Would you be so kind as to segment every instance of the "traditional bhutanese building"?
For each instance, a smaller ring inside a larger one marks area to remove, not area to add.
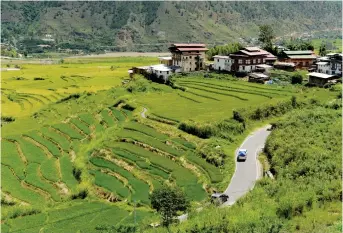
[[[172,54],[172,65],[175,66],[180,66],[181,68],[181,72],[187,72],[201,70],[205,68],[205,52],[209,50],[206,48],[205,44],[172,44],[169,48],[169,50]]]

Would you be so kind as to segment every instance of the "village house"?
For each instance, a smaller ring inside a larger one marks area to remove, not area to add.
[[[247,47],[235,53],[229,54],[229,56],[214,56],[214,69],[219,71],[223,71],[223,70],[231,72],[247,72],[247,73],[255,71],[258,65],[267,64],[272,64],[276,61],[276,57],[270,53],[266,51],[256,47]]]
[[[320,73],[333,75],[342,76],[342,54],[336,53],[330,53],[323,57],[318,58],[318,59],[315,65],[316,65],[316,72]]]
[[[285,62],[278,62],[274,63],[273,67],[276,69],[278,69],[293,72],[291,71],[295,71],[296,67],[296,65],[294,63],[288,62],[289,63]]]
[[[251,82],[252,82],[264,84],[270,80],[269,76],[265,74],[261,73],[249,73],[248,78],[249,76],[248,81]]]
[[[336,81],[338,78],[338,76],[334,75],[325,74],[321,73],[313,72],[308,74],[309,78],[309,84],[312,85],[320,87],[324,87],[325,84],[332,83],[336,83]]]
[[[316,56],[313,51],[309,50],[304,50],[306,51],[283,51],[280,56],[279,59],[281,62],[294,63],[297,69],[298,68],[303,69],[303,68],[307,69],[311,67],[314,62],[316,58]]]
[[[172,45],[173,46],[169,47],[169,50],[172,54],[172,65],[181,67],[181,72],[185,72],[203,70],[205,67],[205,52],[209,50],[206,48],[205,44],[172,44]]]

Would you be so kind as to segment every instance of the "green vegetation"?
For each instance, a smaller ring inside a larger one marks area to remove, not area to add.
[[[150,203],[149,202],[148,196],[149,192],[149,185],[144,182],[140,180],[135,177],[128,171],[123,168],[116,165],[115,164],[103,159],[94,157],[90,161],[97,166],[107,168],[113,171],[114,172],[116,172],[127,179],[129,183],[132,187],[133,188],[132,201],[141,201],[146,204]]]
[[[159,189],[153,191],[150,198],[151,198],[151,206],[159,212],[162,218],[162,222],[164,226],[169,226],[174,220],[174,219],[177,215],[178,211],[186,211],[189,207],[189,203],[181,189],[173,187],[165,186],[164,186]]]
[[[48,180],[53,182],[57,182],[60,180],[60,176],[58,171],[57,164],[60,161],[54,158],[49,158],[51,159],[47,159],[43,162],[42,163],[40,167],[40,171],[43,177]]]
[[[24,179],[25,175],[24,174],[25,168],[25,164],[23,160],[22,160],[14,143],[3,140],[1,142],[2,153],[1,158],[1,163],[13,169],[15,173],[16,177],[17,175],[19,179]]]
[[[99,171],[91,171],[89,172],[95,176],[95,184],[108,190],[113,193],[118,194],[121,198],[125,198],[129,196],[129,189],[122,184],[117,178],[108,174],[103,173]]]
[[[178,227],[200,232],[203,228],[210,232],[216,232],[229,227],[230,231],[244,231],[252,226],[260,227],[264,233],[272,228],[268,219],[274,224],[274,229],[282,229],[286,232],[293,232],[296,228],[312,229],[311,220],[328,212],[333,214],[314,224],[319,228],[332,224],[324,233],[339,227],[338,220],[339,183],[335,181],[340,174],[337,161],[331,163],[328,153],[337,153],[338,143],[328,138],[332,130],[339,130],[339,125],[334,119],[339,118],[341,103],[340,84],[329,89],[309,88],[302,84],[291,85],[291,76],[295,73],[287,72],[287,82],[264,85],[245,82],[228,75],[198,72],[182,76],[174,76],[170,85],[162,85],[139,77],[122,82],[129,67],[153,64],[157,58],[65,58],[60,64],[42,65],[21,61],[21,75],[13,77],[13,72],[3,72],[2,109],[16,120],[2,125],[2,170],[2,231],[9,232],[70,232],[91,232],[115,229],[132,229],[125,226],[137,220],[136,231],[149,232],[148,224],[159,221],[150,204],[149,193],[166,186],[176,186],[183,190],[192,207],[205,206],[211,191],[222,191],[227,187],[235,169],[234,152],[248,134],[256,128],[271,122],[276,127],[266,148],[264,160],[277,180],[272,181],[265,178],[255,185],[255,189],[228,210],[209,210],[205,207],[203,213],[209,213],[209,223],[199,214],[190,210],[190,221]],[[308,133],[298,132],[296,136],[286,130],[294,126],[299,130],[309,128]],[[324,127],[330,121],[338,127]],[[44,78],[37,87],[36,77]],[[312,150],[321,154],[310,157]],[[316,123],[320,125],[318,134],[315,130]],[[308,145],[304,151],[300,149],[300,145]],[[298,121],[304,121],[304,127],[298,125]],[[143,108],[147,117],[142,117]],[[285,141],[291,146],[282,146]],[[136,204],[136,214],[132,213]],[[319,144],[315,139],[325,142]],[[291,196],[283,195],[289,191]],[[225,224],[217,224],[219,220]]]
[[[211,231],[240,232],[250,232],[251,226],[264,232],[274,231],[279,232],[339,232],[339,223],[341,219],[341,153],[341,131],[342,127],[341,116],[341,109],[337,110],[318,106],[312,109],[294,110],[275,123],[273,132],[267,141],[265,149],[270,162],[271,170],[274,174],[276,181],[271,180],[267,177],[260,180],[252,191],[230,208],[210,208],[190,218],[188,222],[175,227],[172,231],[207,232]],[[244,215],[244,221],[241,220]]]
[[[82,51],[86,53],[99,53],[105,50],[118,51],[167,51],[170,41],[188,41],[192,42],[199,41],[212,44],[225,44],[229,41],[236,41],[240,38],[244,38],[249,43],[255,43],[246,38],[258,37],[258,25],[272,24],[276,35],[290,35],[294,32],[303,32],[307,31],[313,33],[317,31],[327,34],[334,28],[340,28],[341,2],[326,2],[321,5],[319,1],[309,5],[304,2],[298,2],[291,4],[284,2],[260,2],[256,4],[249,2],[239,2],[235,4],[229,4],[225,2],[205,2],[201,4],[189,2],[144,2],[140,4],[119,2],[114,3],[82,2],[71,5],[65,2],[53,3],[43,3],[33,4],[28,2],[23,5],[11,2],[3,2],[2,11],[9,14],[2,28],[2,42],[6,41],[18,47],[20,53],[45,57],[55,56],[60,60],[61,55],[55,53],[59,51],[65,54],[74,54]],[[116,72],[118,65],[112,63],[108,68],[108,72]],[[128,32],[129,42],[120,34],[123,30]],[[44,41],[45,37],[46,33],[52,35],[52,41]],[[49,28],[44,33],[40,32],[44,28]],[[50,46],[42,48],[37,45],[45,45]],[[152,27],[156,27],[156,31],[150,31]],[[110,67],[112,66],[116,68],[112,71]],[[178,24],[177,28],[170,27]],[[143,20],[138,22],[140,16]],[[8,51],[11,55],[16,53]],[[93,24],[88,22],[98,22]]]

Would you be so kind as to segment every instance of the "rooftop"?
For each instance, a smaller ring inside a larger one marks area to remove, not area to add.
[[[160,60],[172,60],[172,57],[170,56],[166,57],[159,57]]]
[[[326,65],[330,63],[327,62],[317,62],[318,65]]]
[[[182,48],[178,47],[175,49],[182,52],[185,51],[206,51],[209,49],[202,47],[197,47],[199,48],[195,47],[184,47],[186,48],[180,47]]]
[[[297,51],[283,51],[285,54],[290,55],[310,55],[314,54],[314,52],[310,50],[306,50],[300,51],[301,50]]]
[[[213,58],[225,59],[229,59],[229,56],[218,55],[214,55],[216,56],[213,56]]]
[[[295,64],[290,62],[289,63],[285,62],[278,62],[273,65],[276,66],[274,65],[279,65],[286,66],[295,67]]]
[[[244,49],[250,52],[258,52],[260,49],[261,48],[255,47],[247,47]]]
[[[316,56],[314,55],[289,55],[288,57],[292,59],[316,59]]]
[[[270,78],[266,75],[261,73],[250,73],[249,76],[256,78]]]
[[[306,75],[316,77],[318,78],[327,79],[335,76],[333,75],[324,74],[322,73],[313,72]]]
[[[189,44],[181,43],[175,43],[177,44],[172,44],[173,47],[203,47],[207,46],[205,44],[195,43],[187,43]]]

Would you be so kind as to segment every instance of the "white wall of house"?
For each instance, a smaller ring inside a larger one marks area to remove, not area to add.
[[[214,56],[214,69],[220,71],[220,70],[223,71],[223,70],[227,71],[231,71],[231,66],[233,62],[233,60],[227,56],[217,56],[219,57]]]
[[[327,74],[331,74],[331,69],[329,61],[328,63],[324,64],[319,63],[318,65],[317,63],[317,71],[320,73]]]

